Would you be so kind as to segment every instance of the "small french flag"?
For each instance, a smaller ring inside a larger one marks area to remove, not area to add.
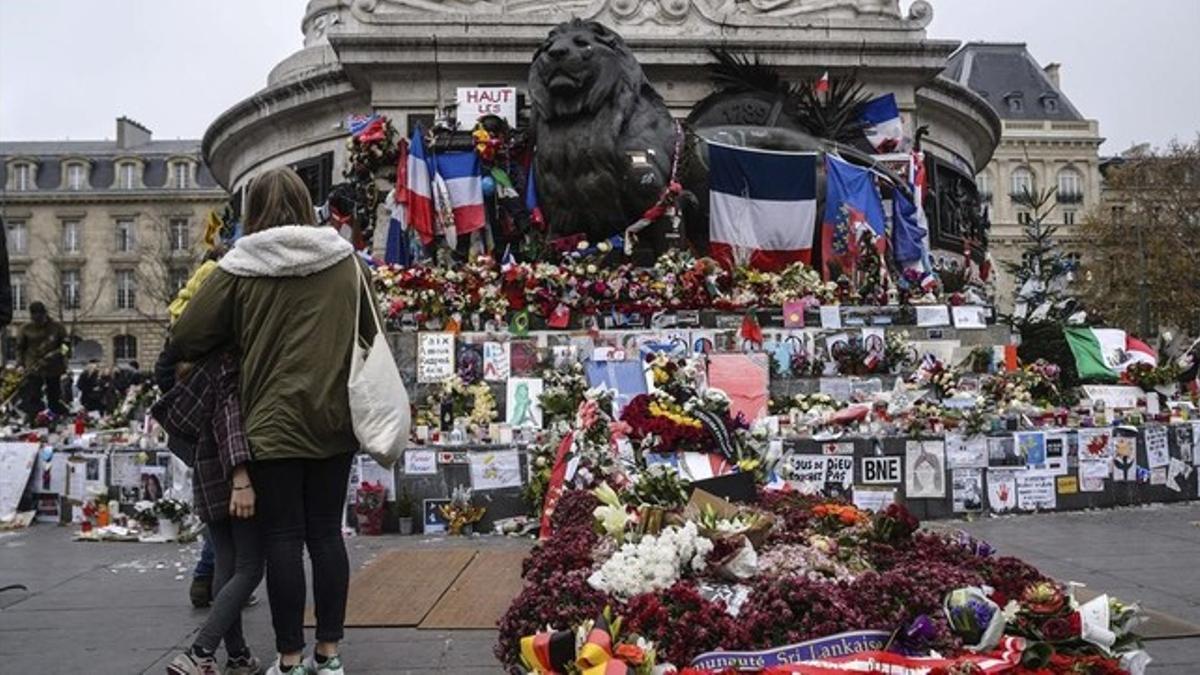
[[[434,240],[433,227],[434,223],[432,189],[430,164],[426,152],[422,127],[418,126],[414,129],[411,139],[406,167],[407,171],[406,181],[407,217],[408,223],[418,234],[423,244],[427,246]]]
[[[894,94],[887,94],[864,103],[860,112],[860,120],[864,125],[864,132],[869,143],[878,153],[888,153],[896,151],[900,146],[903,140],[904,131],[901,117]]]
[[[820,79],[816,83],[814,87],[814,91],[819,94],[824,93],[828,93],[830,88],[830,80],[828,71],[825,71]]]
[[[436,171],[445,183],[453,210],[456,233],[460,236],[482,229],[486,224],[479,156],[472,150],[468,151],[439,153],[435,158]]]

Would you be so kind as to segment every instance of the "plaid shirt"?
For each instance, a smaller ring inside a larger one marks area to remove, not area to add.
[[[203,522],[210,522],[228,518],[233,468],[252,460],[251,448],[245,434],[238,390],[238,363],[230,353],[224,352],[209,357],[195,367],[187,379],[179,382],[154,405],[152,413],[173,439],[196,445],[193,469],[194,510]]]

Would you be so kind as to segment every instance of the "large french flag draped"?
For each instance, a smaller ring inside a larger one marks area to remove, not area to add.
[[[817,207],[816,191],[817,157],[816,153],[790,153],[734,147],[710,143],[710,247],[712,256],[727,266],[744,262],[757,269],[776,270],[798,261],[811,262]]]
[[[419,236],[422,243],[427,246],[434,241],[434,225],[431,166],[424,143],[424,134],[421,126],[416,126],[410,140],[406,171],[406,192],[407,222]]]
[[[887,94],[864,103],[860,111],[860,119],[864,125],[864,132],[869,143],[878,153],[888,153],[893,152],[899,148],[903,140],[904,131],[902,121],[894,94]]]
[[[473,150],[468,151],[439,153],[435,157],[435,165],[437,173],[445,183],[453,213],[456,234],[462,236],[483,228],[486,222],[479,155]]]
[[[881,198],[875,186],[872,173],[868,170],[851,164],[827,153],[825,161],[826,177],[826,197],[822,231],[822,255],[826,280],[834,278],[831,265],[836,265],[846,274],[854,273],[857,261],[859,237],[864,230],[870,230],[879,238],[877,242],[885,242],[886,221]]]

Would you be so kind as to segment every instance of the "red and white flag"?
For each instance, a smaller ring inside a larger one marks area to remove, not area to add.
[[[406,168],[407,172],[405,186],[408,224],[418,233],[423,244],[428,245],[434,240],[434,214],[430,165],[426,152],[422,130],[419,125],[414,131],[410,142]]]
[[[828,71],[825,71],[820,79],[816,83],[814,87],[814,91],[819,94],[828,92],[830,88],[830,80]]]

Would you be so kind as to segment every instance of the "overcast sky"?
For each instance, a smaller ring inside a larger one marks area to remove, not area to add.
[[[216,115],[263,86],[269,69],[301,46],[300,24],[306,0],[0,0],[0,139],[111,138],[116,116],[127,115],[149,126],[158,138],[198,138]],[[1200,0],[932,0],[935,16],[929,35],[940,38],[1026,42],[1039,63],[1061,62],[1064,92],[1087,117],[1099,119],[1102,133],[1108,140],[1101,152],[1115,153],[1137,142],[1165,143],[1173,137],[1192,141],[1200,127]]]

